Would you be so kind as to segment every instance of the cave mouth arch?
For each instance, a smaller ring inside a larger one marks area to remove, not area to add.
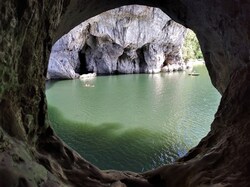
[[[249,186],[250,182],[249,176],[250,150],[249,145],[250,139],[249,135],[250,89],[249,48],[250,44],[249,35],[250,5],[248,1],[241,0],[237,1],[199,1],[179,0],[175,1],[131,0],[120,1],[112,0],[94,1],[68,0],[60,1],[27,1],[22,6],[14,1],[4,1],[0,3],[1,10],[0,45],[2,49],[0,53],[1,81],[0,97],[1,147],[1,155],[4,160],[1,164],[0,174],[5,180],[0,181],[1,186],[13,186],[32,182],[33,186],[43,185],[94,186],[167,186],[171,187],[182,186]],[[68,147],[57,137],[51,128],[47,118],[47,108],[45,94],[45,77],[51,45],[59,37],[84,20],[106,10],[128,4],[136,4],[136,3],[160,8],[175,20],[191,29],[197,34],[211,79],[214,85],[223,96],[219,107],[211,126],[211,131],[203,140],[184,157],[177,162],[149,172],[140,174],[130,172],[108,171],[101,171],[89,163]]]
[[[84,33],[87,31],[91,30],[93,26],[92,27],[93,22],[95,23],[94,27],[97,23],[98,25],[98,19],[96,18],[95,17],[94,21],[87,21],[86,23],[80,25],[85,25],[86,29],[82,31],[82,29],[78,26],[77,26],[79,29],[74,28],[70,34],[67,35],[69,36],[65,36],[62,38],[67,38],[65,39],[56,43],[61,43],[62,47],[67,46],[71,46],[70,49],[64,49],[63,47],[62,51],[68,51],[72,52],[72,48],[74,51],[75,47],[77,49],[76,54],[79,54],[79,51],[83,50],[79,48],[78,45],[79,45],[80,46],[78,42],[75,42],[77,45],[77,46],[72,47],[72,43],[74,44],[74,41],[78,41],[77,40],[77,36],[76,38],[73,33],[76,33],[76,35],[80,35],[77,33]],[[173,152],[175,144],[168,147],[170,148],[164,148],[168,151],[164,151],[166,152],[170,151],[170,153],[168,158],[164,153],[161,154],[165,156],[163,156],[165,161],[165,164],[171,162],[169,161],[170,159],[172,163],[173,161],[173,160],[179,157],[184,155],[187,151],[186,145],[185,147],[184,145],[182,149],[180,146],[180,149]],[[117,121],[118,127],[116,124],[111,122],[109,125],[109,123],[101,125],[100,124],[100,128],[104,131],[103,134],[107,133],[108,134],[112,134],[113,130],[111,129],[119,129],[119,125],[120,121]],[[174,44],[170,42],[172,42],[171,38],[177,38],[178,36],[179,35],[175,36],[174,34],[172,30],[168,29],[166,31],[162,29],[161,28],[161,32],[168,32],[167,34],[170,35],[174,35],[174,36],[169,36],[169,38],[165,39],[158,39],[161,40],[167,40],[171,43],[167,45],[165,44],[167,47],[170,46],[171,51],[174,51]],[[163,25],[162,28],[173,25],[172,20],[169,18],[163,18],[163,13],[158,10],[159,13],[157,13],[151,17],[159,17],[166,20]],[[74,145],[71,145],[74,143],[70,142],[71,146],[76,147],[76,149],[78,149],[82,155],[82,156],[86,155],[85,158],[88,158],[86,159],[91,160],[91,157],[95,158],[97,159],[93,159],[93,163],[96,160],[101,159],[93,155],[91,156],[88,156],[92,153],[88,153],[88,152],[85,148],[85,152],[78,147]],[[92,33],[91,37],[95,39],[90,40],[92,41],[94,40],[98,40],[98,35],[100,33],[102,33],[102,28],[103,30],[105,30],[105,28],[103,29],[104,26],[101,25],[97,30],[92,31],[96,36],[94,36]],[[130,131],[130,132],[121,134],[124,140],[125,138],[126,140],[126,142],[132,142],[132,131]],[[123,38],[124,40],[120,39],[123,41],[125,40],[124,45],[127,47],[124,47],[124,51],[130,50],[129,49],[127,46],[131,46],[135,47],[136,45],[137,44],[132,44],[130,43],[126,44],[126,37],[125,39]],[[112,33],[109,33],[105,35],[103,34],[104,36],[101,35],[100,38],[99,40],[104,41],[110,41],[107,39],[107,36],[111,37]],[[138,8],[132,9],[132,12],[145,12],[145,11],[150,8],[145,7],[141,8],[141,10]],[[127,19],[129,18],[124,17],[124,15],[121,15],[122,19],[122,22],[126,22],[122,24],[124,24],[128,25],[130,23],[127,23],[128,21],[131,22],[131,20],[132,18]],[[96,126],[96,130],[89,130],[87,130],[91,128],[89,127],[85,130],[88,131],[91,135],[91,133],[96,132],[96,134],[99,134],[99,131],[97,127]],[[113,21],[116,22],[121,18],[116,14],[120,14],[114,11],[113,15],[112,13],[107,12],[106,14],[112,14],[111,16],[114,16],[115,13],[117,20]],[[180,28],[180,30],[181,31],[176,30],[180,27],[179,25],[175,26],[176,25],[172,26],[177,34],[178,32],[182,33],[182,29],[184,28]],[[143,141],[144,136],[152,137],[154,136],[150,134],[149,132],[142,135],[141,141]],[[131,9],[127,8],[128,10],[125,9],[125,12],[124,14],[129,14],[129,13],[131,14],[130,17],[133,16],[137,16],[139,15],[132,15],[131,11],[130,13],[129,10]],[[55,48],[57,49],[53,51],[56,51],[59,55],[63,52],[59,51],[59,44],[57,44]],[[122,44],[122,42],[119,43],[119,41],[116,37],[111,43],[113,44],[116,40],[117,43],[117,39],[120,47]],[[131,137],[131,140],[129,141],[126,137],[128,133],[130,133]],[[98,18],[102,21],[103,19],[106,20],[108,19],[104,16],[99,16],[102,18]],[[137,149],[143,146],[139,144],[134,140],[134,144],[138,144]],[[85,51],[86,51],[86,46],[88,45],[87,42],[86,43],[82,45]],[[149,9],[153,12],[158,12],[154,8]],[[106,140],[107,138],[106,142],[111,142],[111,141],[107,135]],[[109,145],[110,149],[114,150],[115,149],[111,144]],[[83,147],[89,147],[91,148],[88,149],[93,149],[89,146],[88,146],[83,143]],[[178,155],[178,157],[172,156],[170,156],[170,154],[174,154]],[[70,40],[71,41],[72,39],[73,42],[69,43],[67,43],[67,39]],[[141,13],[139,16],[143,17],[145,17],[145,15]],[[166,52],[168,55],[173,57],[175,55],[170,55],[169,53],[171,52]],[[75,98],[75,96],[68,96],[68,98]],[[164,135],[157,134],[159,135],[153,135],[159,137]],[[135,158],[135,162],[137,157],[137,161],[138,163],[139,159],[138,156]],[[154,167],[156,167],[161,166],[157,163]],[[176,140],[176,144],[181,144],[183,143],[181,142],[177,142]],[[61,133],[65,136],[66,133],[61,131]],[[117,138],[116,139],[116,141],[118,142],[121,140]],[[144,144],[150,145],[150,142],[148,142]],[[116,154],[114,153],[119,151],[117,148],[116,151],[112,154]],[[113,157],[110,157],[110,163],[111,161],[114,162],[111,158]],[[86,135],[82,135],[86,137],[87,137],[86,133],[82,133]],[[53,58],[59,58],[57,57],[53,55]],[[178,56],[176,58],[178,59],[182,57]],[[139,138],[139,131],[136,133],[138,133],[137,135]],[[74,55],[72,58],[69,59],[75,59]],[[113,26],[110,30],[114,30]],[[139,125],[137,130],[141,128]],[[68,114],[64,113],[64,117],[65,116]],[[143,42],[148,44],[150,42]],[[74,75],[70,76],[68,77],[74,77]],[[108,126],[110,129],[110,131],[108,131]],[[75,137],[71,135],[70,138]],[[97,147],[95,143],[93,146]],[[165,149],[162,147],[158,149]],[[134,168],[134,171],[141,171],[139,170],[135,170]],[[144,129],[144,131],[148,130],[149,129]],[[145,149],[148,149],[150,148],[146,148],[146,146],[145,145]],[[101,30],[99,33],[98,33],[98,30]],[[76,68],[79,65],[75,65]],[[70,120],[68,120],[68,123],[70,123]],[[201,123],[202,121],[198,122],[196,123]],[[105,127],[101,127],[105,125],[107,126]],[[101,137],[103,136],[99,135],[97,136]],[[101,142],[97,143],[101,145]],[[119,143],[119,147],[123,147],[120,145]],[[96,165],[100,167],[100,165],[96,164]],[[99,149],[101,148],[96,148],[96,150]],[[151,168],[146,168],[147,169],[153,169]],[[97,98],[101,96],[102,95],[98,96],[97,97]],[[82,124],[84,125],[88,124],[87,122],[86,124]],[[123,168],[123,170],[125,169],[126,171],[126,168]],[[127,13],[126,13],[127,10],[129,12]],[[94,129],[94,126],[92,125],[93,126],[92,128]],[[151,140],[154,141],[158,141],[156,140]],[[139,156],[142,157],[143,157],[143,155]],[[161,163],[164,164],[164,161]],[[141,166],[141,168],[144,168],[144,167]],[[124,18],[125,19],[127,20],[124,21]],[[169,115],[173,115],[175,114],[171,114]],[[72,122],[72,124],[74,123],[76,122]],[[79,136],[80,136],[79,132],[78,135]],[[87,141],[91,141],[89,140],[87,139]],[[98,142],[97,140],[94,142]],[[152,149],[153,151],[153,147],[152,145]],[[156,150],[153,152],[157,152]],[[134,50],[137,51],[138,49]],[[131,26],[132,28],[134,27],[132,26]],[[156,32],[157,31],[153,32],[156,33]],[[80,40],[82,40],[81,37]],[[183,38],[179,39],[182,40],[182,39]],[[138,44],[140,42],[139,40]],[[178,43],[176,44],[177,46],[178,44]],[[123,55],[122,53],[121,57]],[[167,61],[167,60],[168,59],[164,60]],[[50,71],[50,70],[51,69],[47,70]],[[67,98],[66,96],[65,100]],[[164,109],[165,111],[167,110],[165,109]],[[106,112],[104,111],[103,111],[104,113]],[[202,115],[205,116],[205,115],[206,114]],[[65,118],[64,121],[66,121]],[[92,124],[88,125],[91,126],[91,125]],[[205,132],[204,136],[206,134]],[[84,141],[84,140],[85,139],[81,140]],[[80,143],[80,142],[81,141],[77,142]],[[168,142],[165,143],[168,144]],[[133,144],[131,143],[130,143],[131,145]],[[179,147],[177,145],[175,146]],[[123,148],[126,149],[126,147]],[[105,156],[104,153],[103,156]],[[115,160],[115,158],[112,159]],[[96,163],[98,163],[97,160]],[[142,163],[142,164],[146,165],[143,163]],[[147,18],[142,18],[145,19]],[[154,24],[156,23],[151,23]],[[134,37],[137,38],[139,37]],[[179,48],[178,46],[176,47]],[[66,68],[68,67],[67,65]],[[59,111],[58,114],[59,116]],[[177,120],[179,119],[174,119]],[[211,124],[206,124],[209,125]],[[72,131],[74,130],[69,130]],[[114,139],[115,141],[115,138],[113,138]],[[65,139],[64,140],[67,142]],[[144,141],[146,142],[145,139]],[[114,141],[113,144],[115,143]],[[154,145],[157,146],[159,145]],[[140,155],[139,153],[137,154]],[[120,160],[116,161],[117,162]],[[133,161],[132,159],[131,162]],[[111,168],[106,168],[109,169]],[[115,168],[118,169],[120,168]],[[157,24],[159,24],[158,22]],[[131,23],[130,25],[132,25]],[[138,23],[137,25],[139,25]],[[97,25],[96,27],[98,27]],[[106,27],[106,31],[107,29]],[[166,35],[166,33],[164,34]],[[104,61],[103,63],[105,63]],[[63,76],[62,78],[64,78]],[[150,92],[149,90],[148,92]],[[58,94],[60,94],[59,92]],[[113,97],[115,97],[114,95]],[[72,108],[71,106],[70,108]],[[55,110],[54,108],[53,110]],[[127,110],[129,110],[128,108]],[[80,115],[79,113],[78,115]],[[163,113],[162,115],[164,115]],[[146,116],[148,116],[147,114]],[[114,126],[116,125],[116,127]],[[196,145],[195,143],[194,145]],[[190,146],[189,148],[191,148]],[[148,152],[150,152],[149,150]],[[145,154],[147,154],[146,152]],[[150,159],[146,159],[148,160]],[[108,162],[107,160],[106,162]],[[146,161],[148,162],[150,161]],[[155,160],[154,162],[156,162]],[[135,36],[135,33],[134,34]],[[87,39],[86,40],[84,39],[86,41]],[[172,59],[173,61],[173,58]],[[66,130],[66,127],[65,128]],[[94,137],[94,134],[93,135]],[[148,135],[145,135],[146,134]],[[170,134],[169,135],[170,137]],[[111,138],[111,135],[110,136]],[[77,140],[77,137],[76,138]],[[114,148],[111,148],[112,147]]]

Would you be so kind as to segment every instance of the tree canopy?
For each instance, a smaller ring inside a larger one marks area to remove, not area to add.
[[[187,61],[193,59],[199,59],[203,58],[203,56],[200,47],[199,42],[197,38],[195,33],[191,30],[189,28],[186,34],[185,41],[182,49],[182,53],[184,61]]]

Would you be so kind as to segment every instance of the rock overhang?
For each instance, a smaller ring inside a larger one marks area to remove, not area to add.
[[[249,13],[250,5],[249,1],[208,1],[203,0],[194,2],[190,0],[164,1],[118,1],[112,0],[108,1],[85,1],[75,0],[35,2],[27,0],[23,6],[14,2],[6,0],[0,3],[1,13],[0,43],[1,48],[0,59],[1,78],[0,107],[1,115],[0,119],[1,131],[1,154],[14,164],[6,170],[6,165],[0,163],[1,171],[7,171],[8,176],[12,177],[12,181],[6,180],[6,185],[19,184],[29,186],[26,181],[32,181],[31,184],[37,185],[48,184],[56,186],[61,184],[79,186],[105,186],[110,185],[117,186],[121,185],[134,186],[224,186],[228,185],[237,186],[246,186],[250,185],[249,176],[249,145],[250,139],[248,135],[249,129],[249,99],[248,94],[250,85],[249,78],[250,15]],[[58,138],[50,127],[47,117],[45,91],[44,85],[49,53],[52,43],[64,33],[86,19],[109,9],[130,4],[140,4],[159,7],[176,21],[194,30],[198,37],[210,76],[214,85],[223,95],[221,104],[213,122],[211,132],[193,149],[185,156],[172,165],[163,167],[146,173],[142,175],[129,172],[103,172],[83,159],[79,155],[69,148]],[[40,175],[22,175],[17,172],[21,165],[31,160],[46,169],[33,170],[33,174],[40,171]],[[13,147],[22,145],[26,156],[19,158],[10,154],[7,149],[19,151]],[[0,171],[1,177],[6,176]]]

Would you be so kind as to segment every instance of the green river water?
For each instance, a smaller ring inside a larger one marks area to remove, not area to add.
[[[76,80],[51,81],[46,83],[46,92],[48,103],[49,118],[56,133],[69,145],[76,150],[86,159],[97,166],[102,169],[114,169],[135,171],[139,172],[158,167],[164,164],[171,163],[177,158],[184,155],[187,151],[198,143],[208,132],[221,97],[211,83],[205,66],[196,66],[195,68],[200,74],[200,76],[194,77],[190,76],[185,72],[178,72],[166,74],[156,74],[152,75],[146,74],[107,76],[96,77],[93,81],[84,82]]]

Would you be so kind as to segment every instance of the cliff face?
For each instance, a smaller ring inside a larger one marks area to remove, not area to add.
[[[0,4],[0,112],[0,186],[110,186],[114,187],[121,186],[145,186],[149,187],[156,186],[180,187],[212,186],[216,187],[233,186],[249,186],[250,140],[250,106],[250,71],[249,66],[250,58],[250,17],[249,13],[250,7],[249,1],[244,0],[212,1],[202,0],[198,1],[184,0],[169,1],[155,0],[120,0],[105,0],[99,1],[91,0],[77,0],[37,1],[27,0],[23,1],[3,0]],[[223,96],[211,128],[211,132],[194,148],[188,154],[171,165],[167,165],[155,170],[142,174],[138,174],[130,172],[108,171],[102,171],[86,161],[63,143],[51,129],[47,116],[45,92],[45,78],[52,42],[86,19],[112,8],[135,3],[159,7],[172,18],[195,31],[200,42],[210,76],[213,83]]]
[[[181,48],[183,44],[186,28],[175,22],[158,8],[154,8],[143,6],[133,5],[135,6],[127,6],[108,11],[92,18],[76,27],[56,42],[52,48],[52,52],[50,57],[48,69],[48,78],[75,78],[80,75],[77,73],[94,72],[101,74],[128,73],[155,73],[160,72],[164,62],[179,65],[179,69],[184,69],[181,53]],[[82,65],[80,65],[79,55],[82,62]]]

